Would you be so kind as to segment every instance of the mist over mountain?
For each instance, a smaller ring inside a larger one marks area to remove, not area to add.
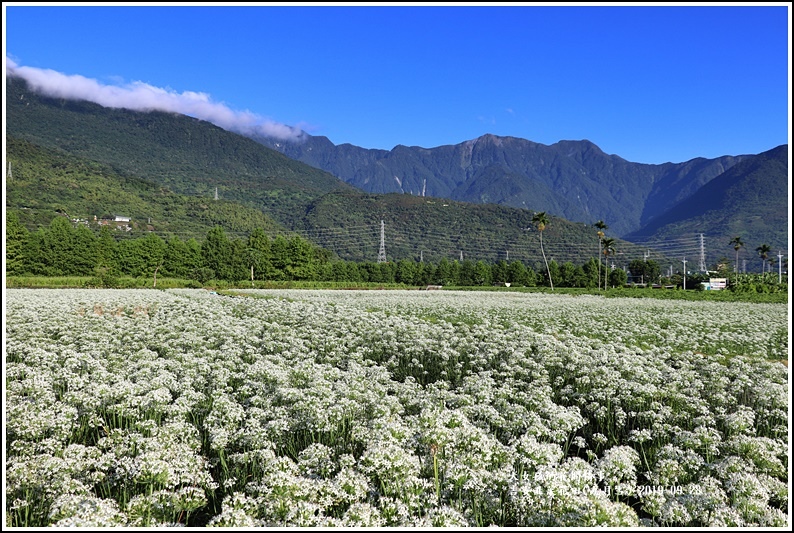
[[[27,82],[20,77],[8,77],[6,83],[6,134],[45,147],[109,165],[123,174],[135,176],[166,187],[178,194],[212,198],[217,187],[221,198],[255,208],[288,226],[299,220],[304,206],[322,194],[339,189],[348,190],[353,188],[328,173],[294,160],[239,134],[232,133],[208,122],[181,114],[162,111],[143,111],[105,107],[92,102],[43,96],[31,90]]]

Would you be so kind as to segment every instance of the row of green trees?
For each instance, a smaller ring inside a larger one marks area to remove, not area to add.
[[[620,287],[627,281],[624,270],[613,270],[602,280],[600,273],[600,262],[592,258],[582,265],[544,260],[537,270],[518,261],[490,263],[470,260],[454,261],[445,258],[434,264],[409,260],[381,263],[358,263],[334,259],[329,252],[298,236],[268,236],[258,227],[245,238],[230,237],[220,226],[212,228],[201,243],[194,238],[183,240],[176,236],[164,239],[153,233],[137,238],[116,238],[119,233],[104,226],[97,232],[82,224],[74,225],[67,217],[57,216],[48,225],[30,233],[12,211],[6,216],[6,274],[12,276],[100,276],[109,281],[115,276],[152,277],[156,285],[157,276],[190,279],[203,283],[212,279],[233,281],[254,280],[289,280],[400,283],[419,286],[428,284],[469,286],[508,283],[518,286],[596,287],[603,283]]]
[[[269,236],[259,227],[244,238],[229,237],[221,226],[217,226],[208,231],[202,243],[193,238],[186,240],[173,236],[165,240],[152,232],[137,238],[120,238],[119,232],[103,225],[97,232],[82,224],[75,225],[65,216],[56,216],[49,225],[30,233],[19,221],[15,213],[9,211],[6,216],[6,273],[10,276],[92,276],[108,287],[119,275],[151,278],[156,286],[157,276],[193,280],[203,284],[212,279],[236,282],[252,279],[262,281],[315,281],[400,283],[408,285],[481,286],[510,283],[515,286],[530,286],[598,288],[618,287],[631,283],[684,285],[684,277],[679,273],[663,278],[659,263],[653,260],[633,260],[627,270],[602,268],[602,261],[592,257],[580,265],[567,262],[560,264],[543,256],[543,263],[529,266],[518,260],[493,262],[443,259],[436,263],[425,263],[406,259],[385,263],[344,261],[333,258],[331,253],[298,236]],[[727,258],[717,266],[718,276],[730,278],[729,289],[768,293],[772,277],[762,283],[751,276],[740,279],[730,271]],[[607,260],[614,251],[614,240],[602,236],[606,225],[601,220],[595,225],[599,228],[600,251]],[[701,281],[708,281],[709,273],[686,277],[686,288],[699,289]],[[534,222],[541,235],[549,221],[539,212]]]
[[[769,263],[770,272],[774,268],[776,261],[775,257],[769,255],[772,251],[771,247],[768,244],[764,243],[755,248],[762,262],[762,275],[765,271],[767,262]],[[742,240],[741,236],[736,236],[728,243],[735,249],[736,257],[734,268],[734,273],[738,273],[740,271],[739,266],[739,251],[746,246]]]
[[[6,275],[76,276],[96,275],[161,276],[205,281],[211,279],[236,280],[249,279],[252,267],[256,279],[288,279],[292,280],[317,279],[320,265],[329,261],[330,254],[298,236],[288,237],[280,235],[270,239],[260,227],[252,231],[247,239],[229,238],[221,226],[211,229],[201,244],[194,238],[182,241],[177,235],[165,240],[152,232],[142,237],[115,239],[115,231],[104,225],[97,233],[82,224],[73,225],[65,216],[55,217],[48,226],[31,233],[20,223],[14,213],[6,213]]]

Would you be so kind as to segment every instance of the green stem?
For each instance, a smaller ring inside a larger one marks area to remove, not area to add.
[[[439,481],[438,464],[437,455],[435,452],[433,455],[434,471],[435,487],[437,499],[440,505],[441,502],[440,493],[440,485]]]

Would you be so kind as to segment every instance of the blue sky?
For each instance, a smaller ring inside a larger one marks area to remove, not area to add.
[[[257,124],[276,135],[287,135],[296,128],[327,137],[335,144],[349,143],[366,148],[390,149],[399,144],[429,148],[463,142],[487,133],[519,137],[541,143],[588,139],[607,152],[637,163],[683,162],[693,158],[760,153],[790,141],[790,9],[788,4],[695,6],[691,5],[580,6],[570,5],[421,5],[319,6],[301,5],[85,6],[4,3],[4,61],[6,65],[58,90],[72,84],[77,94],[156,99],[166,106],[231,126],[235,123]]]

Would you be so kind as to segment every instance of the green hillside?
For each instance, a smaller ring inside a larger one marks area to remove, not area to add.
[[[384,222],[385,249],[388,260],[421,260],[435,262],[442,258],[459,259],[462,251],[463,258],[493,262],[501,260],[519,260],[534,268],[542,268],[539,231],[531,224],[534,212],[492,204],[481,205],[434,198],[427,198],[404,194],[355,194],[338,192],[325,195],[313,203],[307,211],[303,232],[316,242],[343,257],[356,260],[375,260],[378,256],[380,240],[380,221]],[[598,238],[594,226],[550,216],[551,221],[543,233],[543,244],[547,257],[561,263],[569,261],[579,265],[598,255]],[[644,250],[626,241],[616,240],[617,259],[621,265],[642,256]]]
[[[108,165],[91,161],[43,147],[7,135],[7,159],[11,172],[6,181],[6,209],[17,213],[20,222],[32,231],[49,224],[53,217],[61,214],[91,222],[116,215],[131,217],[131,231],[121,233],[132,237],[149,230],[163,236],[176,235],[183,239],[194,237],[201,240],[210,228],[218,224],[231,233],[247,233],[258,227],[271,235],[286,233],[285,228],[259,210],[225,200],[214,201],[212,197],[199,197],[176,194],[165,188],[133,176],[121,174]]]
[[[235,201],[262,211],[284,224],[291,225],[301,216],[306,205],[320,195],[335,190],[351,190],[349,186],[328,173],[293,160],[250,139],[188,116],[161,112],[141,112],[107,108],[85,101],[73,101],[42,97],[28,90],[26,82],[19,77],[8,77],[6,82],[7,94],[6,106],[7,134],[48,148],[59,149],[74,155],[109,165],[120,173],[135,176],[168,188],[176,193],[212,199],[217,186],[220,198]]]
[[[373,195],[361,192],[328,173],[289,158],[250,139],[187,116],[158,112],[140,112],[105,108],[92,103],[45,98],[30,92],[20,78],[7,78],[7,132],[14,178],[8,185],[7,208],[22,211],[21,220],[27,225],[41,225],[58,210],[78,218],[120,213],[151,224],[155,230],[183,235],[188,230],[203,234],[220,221],[230,231],[246,232],[251,226],[274,227],[255,217],[254,210],[338,253],[342,259],[374,261],[378,256],[380,221],[386,222],[387,258],[434,261],[444,257],[495,261],[500,259],[521,260],[534,266],[541,261],[538,233],[532,226],[530,210],[487,204],[474,204],[400,194]],[[554,217],[542,236],[548,257],[560,263],[570,260],[580,265],[599,253],[595,227]],[[643,254],[632,245],[618,241],[616,263],[621,266]],[[71,156],[56,163],[47,159]],[[212,200],[217,186],[220,201]]]
[[[681,235],[695,232],[704,234],[707,256],[715,258],[724,256],[735,262],[735,251],[729,242],[738,235],[745,243],[745,248],[740,250],[739,260],[747,260],[747,270],[760,271],[760,260],[754,249],[762,244],[769,244],[774,250],[788,250],[788,145],[782,145],[764,153],[748,157],[705,185],[689,198],[654,220],[637,233],[628,235],[628,239],[640,238],[649,241],[670,241]]]

